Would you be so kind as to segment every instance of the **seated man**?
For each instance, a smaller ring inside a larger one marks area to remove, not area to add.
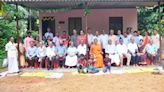
[[[155,44],[154,45],[152,38],[149,43],[146,47],[147,56],[150,60],[150,62],[152,65],[157,63],[158,57],[157,50],[158,52],[158,50]]]
[[[54,62],[56,58],[56,52],[57,54],[55,46],[53,45],[52,41],[47,44],[49,45],[46,49],[46,53],[47,59],[46,57],[48,64],[48,71],[49,69],[53,70],[54,66]]]
[[[114,44],[112,44],[112,40],[110,38],[108,41],[107,47],[106,45],[105,53],[108,53],[109,55],[110,60],[111,58],[111,63],[116,65],[117,66],[121,65],[120,64],[120,61],[119,56],[116,45]]]
[[[37,47],[34,46],[34,41],[31,41],[30,43],[30,47],[27,49],[26,54],[26,58],[28,65],[28,67],[31,67],[29,68],[34,67],[34,62],[37,61],[37,56],[36,58],[37,54]]]
[[[77,48],[78,55],[79,57],[82,53],[85,57],[87,51],[87,47],[83,40],[81,40],[80,43]]]
[[[67,50],[66,46],[63,45],[63,41],[61,40],[59,41],[60,45],[56,47],[57,51],[57,58],[56,58],[58,62],[58,64],[60,68],[64,67],[65,62],[66,50]]]
[[[134,37],[132,36],[130,39],[130,43],[128,45],[128,53],[131,54],[131,59],[134,66],[137,66],[138,64],[138,59],[137,61],[138,57],[137,55],[138,49],[137,45],[134,41]]]
[[[41,41],[40,43],[39,41],[38,45],[37,54],[37,60],[38,60],[37,64],[39,65],[41,65],[39,66],[43,68],[45,64],[46,50],[46,48]],[[39,64],[39,63],[40,63],[41,64]]]
[[[121,37],[119,41],[120,42],[117,46],[117,50],[120,58],[121,64],[122,67],[123,65],[123,59],[126,58],[127,58],[127,62],[126,65],[129,66],[130,65],[131,57],[131,56],[128,52],[127,46],[123,43],[123,39]]]

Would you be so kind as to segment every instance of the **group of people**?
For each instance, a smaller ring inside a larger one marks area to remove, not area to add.
[[[119,66],[123,66],[124,62],[124,60],[127,66],[132,65],[136,66],[139,65],[145,65],[147,64],[146,59],[148,58],[149,59],[151,64],[157,64],[158,62],[159,56],[158,51],[159,53],[160,44],[159,35],[156,31],[152,31],[154,32],[152,36],[149,36],[147,32],[145,30],[144,35],[140,35],[140,31],[131,31],[133,30],[128,28],[128,29],[122,33],[121,34],[121,30],[110,30],[109,34],[106,34],[105,30],[97,31],[95,31],[95,35],[91,34],[91,29],[88,28],[88,32],[87,34],[82,30],[81,29],[79,36],[77,33],[76,29],[73,29],[73,33],[71,36],[67,36],[66,31],[63,31],[62,35],[59,35],[59,33],[55,33],[55,35],[52,33],[50,28],[47,28],[47,31],[41,41],[37,38],[35,39],[32,37],[30,32],[28,32],[26,38],[25,36],[24,43],[19,43],[20,55],[20,66],[23,67],[27,66],[28,67],[34,67],[35,64],[36,66],[44,68],[45,66],[48,70],[50,69],[54,69],[54,63],[58,64],[59,67],[67,67],[69,68],[74,67],[78,67],[78,71],[81,71],[81,69],[86,69],[86,67],[88,67],[92,66],[91,70],[97,68],[103,68],[104,66],[105,72],[108,68],[110,71],[110,66],[112,65]],[[12,36],[9,42],[6,46],[6,50],[8,53],[8,60],[12,62],[17,57],[16,50],[16,46],[13,41],[13,37]],[[114,34],[114,31],[117,31],[117,35]],[[15,58],[13,58],[14,56],[15,54]],[[101,34],[98,33],[100,32]],[[16,71],[18,70],[17,68]]]

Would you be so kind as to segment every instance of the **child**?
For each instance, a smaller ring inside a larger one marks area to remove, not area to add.
[[[78,61],[77,68],[79,73],[87,73],[87,63],[85,57],[86,56],[82,54],[81,53],[80,58]]]
[[[99,69],[94,67],[95,62],[94,57],[95,56],[91,55],[89,61],[89,65],[87,69],[88,73],[94,74],[95,73],[99,72]]]
[[[106,53],[105,56],[104,61],[104,65],[103,72],[105,73],[109,70],[110,73],[111,69],[111,59],[109,57],[109,53]]]

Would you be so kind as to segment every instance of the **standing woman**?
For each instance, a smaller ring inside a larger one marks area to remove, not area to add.
[[[5,49],[7,52],[8,68],[8,73],[17,73],[19,71],[18,66],[18,62],[17,53],[16,44],[14,42],[14,38],[12,37],[10,37],[10,41],[6,44]]]
[[[80,34],[77,38],[77,46],[80,45],[80,41],[83,40],[86,45],[87,40],[86,37],[86,36],[83,30],[82,31],[81,29]]]

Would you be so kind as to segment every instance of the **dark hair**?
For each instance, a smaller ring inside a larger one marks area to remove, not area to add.
[[[105,53],[105,55],[109,55],[109,53]]]

